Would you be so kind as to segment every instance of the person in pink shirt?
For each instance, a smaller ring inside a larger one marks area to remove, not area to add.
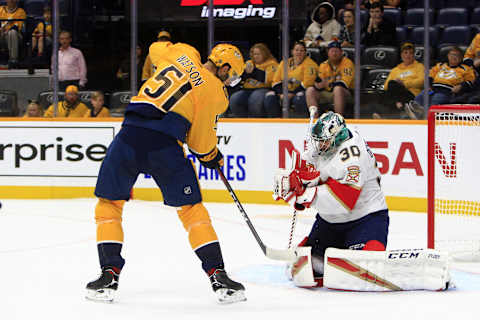
[[[84,57],[81,51],[78,49],[71,47],[71,42],[72,40],[71,33],[67,31],[61,31],[59,35],[59,41],[60,47],[58,53],[58,70],[59,90],[63,92],[68,85],[75,85],[81,89],[84,88],[87,82],[87,69]],[[53,69],[53,55],[52,57],[52,71]]]

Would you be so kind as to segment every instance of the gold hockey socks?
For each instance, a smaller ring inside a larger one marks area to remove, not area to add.
[[[97,243],[106,242],[112,242],[123,243],[124,236],[122,226],[122,216],[123,206],[125,202],[124,200],[109,200],[101,198],[100,197],[95,209],[95,218],[97,226]]]
[[[202,203],[198,203],[194,205],[190,205],[182,206],[177,212],[179,217],[182,222],[185,229],[189,235],[189,241],[193,250],[195,250],[200,247],[206,244],[211,242],[218,241],[218,239],[214,229],[213,228],[210,218],[206,209]]]

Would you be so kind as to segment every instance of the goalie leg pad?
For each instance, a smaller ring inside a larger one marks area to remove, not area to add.
[[[430,290],[435,291],[446,290],[450,284],[448,253],[429,249],[409,249],[386,251],[373,251],[347,250],[328,248],[325,255],[324,287],[334,289],[360,291],[391,291],[414,290]]]
[[[296,250],[298,257],[294,263],[289,266],[289,271],[292,279],[295,286],[300,287],[308,288],[317,286],[317,283],[314,278],[314,274],[312,264],[311,247],[298,247]]]
[[[95,218],[97,226],[97,242],[110,242],[123,243],[124,237],[122,226],[122,216],[123,206],[126,200],[110,200],[102,198],[99,198],[98,202],[95,209]]]
[[[218,240],[217,236],[213,227],[207,210],[202,203],[198,203],[194,205],[190,205],[182,206],[177,212],[179,217],[182,222],[185,229],[188,233],[189,237],[189,241],[193,250],[197,249],[208,243],[214,242]]]

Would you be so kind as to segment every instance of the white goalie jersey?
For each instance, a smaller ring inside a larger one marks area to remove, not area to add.
[[[301,157],[309,164],[314,166],[316,170],[320,172],[320,179],[324,183],[316,187],[316,196],[311,206],[317,211],[321,218],[330,223],[342,223],[356,220],[376,211],[387,209],[385,198],[380,186],[380,173],[377,167],[374,155],[364,140],[357,132],[349,130],[349,138],[336,148],[333,155],[326,157],[317,153],[311,142],[307,142],[307,148]]]

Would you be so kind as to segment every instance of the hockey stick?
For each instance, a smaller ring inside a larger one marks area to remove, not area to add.
[[[292,218],[290,234],[289,236],[288,249],[290,249],[292,244],[293,236],[295,229],[296,225],[297,211],[295,208],[293,214]],[[309,125],[307,129],[306,137],[304,138],[309,139],[310,133],[313,126],[314,118],[314,116],[316,112],[316,110],[310,110],[310,114]],[[293,170],[297,161],[297,155],[295,151],[293,151],[292,154],[292,167],[294,167],[290,170]],[[301,161],[301,159],[298,160]]]
[[[293,238],[293,236],[295,229],[296,225],[297,211],[295,208],[293,213],[291,227],[290,233],[288,245],[288,249],[291,249],[292,242]]]
[[[264,254],[267,257],[274,260],[289,261],[294,261],[297,257],[296,251],[292,249],[288,249],[286,250],[269,248],[264,244],[253,225],[242,205],[238,199],[230,184],[224,175],[221,169],[217,165],[216,169],[221,179],[225,185],[242,216],[246,223],[256,240]]]

